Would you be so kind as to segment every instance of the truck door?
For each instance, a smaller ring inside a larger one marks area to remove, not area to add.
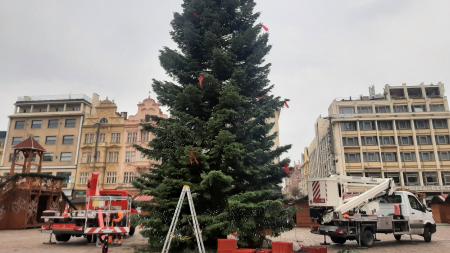
[[[408,195],[408,201],[410,206],[409,215],[410,233],[413,234],[423,234],[424,226],[424,221],[425,217],[424,208],[422,204],[418,201],[416,197],[412,195]]]

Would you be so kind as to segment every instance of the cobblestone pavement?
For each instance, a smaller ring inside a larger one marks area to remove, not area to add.
[[[0,230],[0,253],[97,253],[101,253],[101,247],[96,247],[94,243],[88,244],[84,237],[72,237],[67,243],[44,244],[44,242],[48,242],[49,238],[49,233],[42,233],[37,229],[27,229],[25,230]],[[135,253],[135,248],[139,248],[146,245],[146,241],[138,232],[134,236],[124,240],[122,246],[114,246],[109,248],[109,253]],[[54,236],[52,241],[55,241]]]
[[[356,241],[348,241],[343,245],[333,244],[327,236],[327,242],[331,244],[327,246],[329,252],[333,253],[343,249],[349,249],[356,250],[362,253],[379,253],[383,252],[390,253],[423,253],[425,252],[430,253],[434,252],[439,253],[445,253],[450,252],[450,226],[446,225],[438,225],[437,232],[433,235],[431,243],[424,243],[422,236],[413,235],[411,240],[409,236],[403,236],[401,241],[396,241],[392,234],[377,234],[377,238],[381,241],[376,242],[374,246],[370,248],[359,248]],[[273,239],[275,241],[289,241],[293,242],[296,241],[300,244],[308,246],[315,245],[319,245],[323,240],[323,236],[310,233],[308,228],[297,228],[282,234],[278,237]]]
[[[45,244],[42,242],[47,242],[50,234],[42,233],[37,229],[28,229],[26,230],[0,230],[0,253],[90,253],[101,252],[101,248],[95,246],[95,244],[88,244],[85,238],[80,238],[72,237],[67,243]],[[444,225],[438,225],[437,231],[433,236],[432,243],[425,243],[422,237],[413,235],[412,240],[408,236],[404,236],[400,242],[396,241],[391,234],[386,235],[382,234],[378,234],[379,241],[371,248],[367,249],[358,247],[355,241],[347,242],[344,246],[332,244],[328,246],[328,252],[334,253],[342,249],[348,248],[359,251],[361,253],[423,253],[445,253],[450,252],[450,226]],[[297,228],[283,234],[272,240],[277,241],[296,241],[303,245],[318,245],[323,241],[323,237],[319,235],[311,234],[307,228]],[[138,232],[134,236],[125,240],[123,245],[119,247],[111,247],[109,252],[114,253],[134,253],[136,248],[144,248],[147,242]],[[331,242],[328,237],[327,242]]]

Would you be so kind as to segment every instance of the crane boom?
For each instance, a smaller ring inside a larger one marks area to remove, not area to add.
[[[392,178],[379,178],[357,177],[334,175],[326,178],[314,179],[309,181],[308,187],[310,207],[321,207],[329,209],[324,214],[322,218],[323,223],[330,222],[334,214],[343,214],[351,210],[359,208],[370,202],[372,200],[383,195],[392,195],[395,189],[395,184]],[[348,197],[347,193],[353,191],[350,189],[359,189],[361,193],[352,197]]]

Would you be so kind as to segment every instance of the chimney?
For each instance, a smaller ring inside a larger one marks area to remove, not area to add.
[[[120,113],[121,117],[123,117],[126,121],[127,117],[127,112],[122,112]]]

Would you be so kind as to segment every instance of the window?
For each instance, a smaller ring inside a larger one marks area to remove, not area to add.
[[[436,138],[436,143],[439,145],[443,145],[450,144],[449,140],[449,136],[447,135],[437,135]]]
[[[422,152],[419,152],[421,161],[432,161],[436,160],[434,158],[434,153],[430,151],[426,151]]]
[[[105,141],[105,133],[99,133],[98,143],[99,142],[100,143],[104,143]]]
[[[340,114],[354,114],[355,110],[354,112],[354,107],[340,107],[339,110]]]
[[[443,185],[450,185],[450,172],[442,172],[441,176],[442,176]]]
[[[417,141],[418,145],[432,145],[432,141],[431,136],[427,135],[418,135],[417,137]]]
[[[80,111],[80,104],[67,104],[66,107],[66,111]]]
[[[76,119],[66,119],[65,122],[65,128],[75,128],[76,126]]]
[[[412,112],[426,112],[426,106],[423,104],[420,104],[416,105],[412,105]]]
[[[415,162],[416,160],[416,156],[414,152],[402,152],[401,155],[402,162]]]
[[[367,177],[376,178],[380,178],[382,177],[381,172],[366,172],[365,175]]]
[[[423,211],[423,207],[420,203],[414,196],[410,195],[408,195],[408,199],[411,207],[412,208],[416,210]]]
[[[376,106],[376,113],[388,113],[392,112],[390,110],[390,106]]]
[[[448,128],[447,119],[434,119],[433,122],[433,127],[436,129],[443,129]]]
[[[94,142],[95,134],[91,133],[87,133],[86,132],[85,137],[84,143],[87,144],[92,144]]]
[[[344,137],[342,138],[343,144],[343,146],[357,146],[359,145],[358,141],[358,137]]]
[[[45,144],[48,145],[55,145],[56,143],[56,136],[47,136],[46,139]]]
[[[383,162],[396,162],[397,160],[397,156],[395,152],[382,152],[382,158]]]
[[[148,142],[149,140],[149,132],[145,130],[142,130],[141,133],[141,142]]]
[[[436,97],[440,97],[440,88],[438,87],[427,87],[425,88],[426,94],[426,96],[431,98]]]
[[[403,146],[412,145],[413,145],[413,137],[411,136],[399,136],[398,139],[399,145]]]
[[[64,136],[63,137],[63,144],[70,145],[68,144],[73,144],[74,140],[74,136],[72,135],[66,135]]]
[[[20,137],[12,137],[12,145],[16,145],[22,142],[22,138]]]
[[[31,128],[36,129],[40,129],[42,126],[42,120],[32,120],[32,123]]]
[[[384,174],[386,179],[387,178],[392,178],[397,185],[400,185],[400,173],[396,172],[385,172]]]
[[[442,161],[450,161],[450,151],[440,151],[438,152],[439,160]]]
[[[438,180],[438,176],[437,172],[423,172],[423,175],[424,185],[437,185],[439,184]]]
[[[132,132],[128,133],[127,143],[136,143],[137,141],[137,132]]]
[[[410,130],[411,128],[411,122],[408,120],[398,120],[397,122],[396,120],[397,129],[400,130]]]
[[[71,172],[58,172],[57,171],[56,176],[64,178],[63,185],[63,187],[67,187],[67,184],[71,183]]]
[[[373,121],[361,121],[359,122],[360,128],[360,130],[365,131],[371,130],[375,130],[376,129],[375,124],[375,122]]]
[[[108,152],[107,162],[108,161],[110,163],[116,163],[118,162],[119,152],[115,151],[112,151]]]
[[[392,121],[378,121],[378,129],[381,130],[393,130],[393,126]]]
[[[408,112],[408,105],[394,105],[394,112],[399,113],[403,113]]]
[[[429,121],[427,120],[416,120],[414,121],[415,123],[415,128],[418,129],[429,129]]]
[[[15,129],[24,129],[25,127],[25,121],[16,121],[15,124]]]
[[[117,180],[117,172],[113,172],[109,171],[108,173],[107,171],[106,180],[106,184],[115,184]]]
[[[404,173],[404,181],[406,186],[415,186],[420,185],[419,178],[419,174],[416,172],[406,172],[408,173]]]
[[[341,130],[344,131],[356,131],[356,123],[354,122],[342,122],[341,125]]]
[[[124,183],[128,184],[133,182],[135,178],[134,173],[135,172],[124,172],[124,176],[123,183]]]
[[[379,153],[377,152],[364,152],[363,155],[364,161],[367,162],[379,162],[380,160]]]
[[[53,153],[44,153],[43,156],[43,161],[49,162],[53,161],[53,157],[54,157]]]
[[[60,155],[60,161],[65,162],[73,161],[72,160],[72,153],[70,152],[62,152]]]
[[[371,146],[378,145],[377,137],[375,136],[362,136],[361,139],[362,145],[365,146]]]
[[[430,107],[430,111],[435,112],[444,112],[445,110],[445,108],[443,104],[431,104]]]
[[[347,174],[346,172],[347,176],[356,177],[362,177],[363,175],[363,173],[361,172],[347,172]]]
[[[126,151],[126,155],[125,160],[126,163],[134,162],[135,160],[135,152],[133,151]]]
[[[57,119],[51,119],[49,120],[48,121],[48,128],[58,128],[59,124],[59,120]]]
[[[372,106],[358,106],[357,109],[358,113],[361,114],[366,114],[373,113],[373,111]]]
[[[111,142],[114,143],[120,143],[120,133],[112,133],[111,138]]]
[[[40,140],[40,137],[38,136],[33,136],[33,139],[37,142],[41,141]]]
[[[92,157],[90,152],[83,152],[82,155],[82,163],[90,163],[92,161],[91,158]]]
[[[87,172],[81,172],[80,174],[80,178],[79,183],[82,184],[87,184],[88,179],[89,175],[89,173]]]
[[[380,138],[380,142],[382,146],[385,145],[395,145],[395,141],[394,136],[381,136]]]

